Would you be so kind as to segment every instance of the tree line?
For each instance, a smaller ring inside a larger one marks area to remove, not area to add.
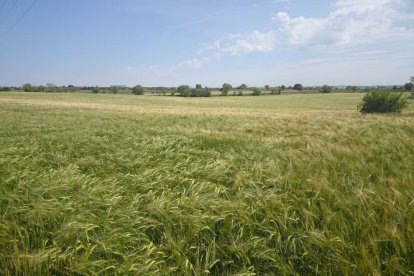
[[[161,95],[167,95],[185,97],[208,97],[212,96],[214,90],[216,95],[227,96],[240,96],[249,95],[253,96],[268,95],[280,95],[283,93],[305,92],[316,93],[314,92],[326,93],[330,93],[334,91],[343,92],[368,92],[377,89],[391,89],[395,91],[414,91],[414,81],[412,76],[411,80],[403,85],[390,87],[383,87],[379,86],[373,87],[361,87],[355,86],[337,87],[326,85],[315,87],[304,87],[301,83],[297,83],[291,86],[286,87],[285,85],[274,86],[266,85],[263,87],[250,87],[244,83],[235,87],[228,83],[224,83],[220,88],[212,88],[204,87],[200,84],[196,84],[194,88],[187,85],[181,85],[177,87],[144,87],[141,85],[136,85],[132,87],[122,86],[111,86],[107,87],[99,86],[73,86],[75,85],[59,86],[51,83],[37,86],[27,82],[20,87],[14,87],[0,86],[0,91],[12,91],[39,92],[85,92],[117,94],[127,94],[142,95],[146,94]]]

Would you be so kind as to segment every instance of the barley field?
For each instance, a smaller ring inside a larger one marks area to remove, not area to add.
[[[0,275],[7,275],[257,275],[414,275],[414,101],[401,115],[360,115],[356,108],[364,94],[325,94],[196,98],[68,93],[17,93],[3,92],[0,98]]]

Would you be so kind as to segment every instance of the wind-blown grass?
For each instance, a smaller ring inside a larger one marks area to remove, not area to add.
[[[196,99],[114,95],[1,93],[0,98],[0,267],[3,275],[62,274],[246,274],[413,274],[414,267],[414,107],[399,116],[359,115],[355,108],[361,98],[360,94],[296,95],[269,97],[239,97]]]

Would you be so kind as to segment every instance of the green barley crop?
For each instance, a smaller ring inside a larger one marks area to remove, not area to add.
[[[278,275],[326,274],[343,275],[414,274],[414,106],[401,115],[360,115],[356,109],[362,94],[294,95],[275,97],[216,97],[201,99],[171,97],[80,94],[1,93],[0,101],[0,275],[86,274],[177,275]]]

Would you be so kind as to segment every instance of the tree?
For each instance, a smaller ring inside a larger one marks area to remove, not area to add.
[[[254,96],[260,96],[262,91],[260,91],[262,90],[258,88],[254,88],[252,94]]]
[[[347,85],[346,90],[352,92],[350,91],[355,92],[357,91],[357,87],[355,86],[348,86]]]
[[[141,85],[137,85],[132,88],[132,93],[135,95],[143,95],[145,91],[145,90]]]
[[[191,93],[190,96],[193,97],[210,97],[211,95],[211,91],[207,87],[205,88],[197,88],[191,89]]]
[[[27,83],[23,85],[22,88],[25,92],[30,92],[34,90],[33,86],[29,83]]]
[[[114,94],[118,94],[119,90],[120,90],[119,87],[114,86],[110,88],[110,89],[113,95]]]
[[[95,86],[92,91],[92,92],[96,94],[99,93],[99,87],[97,86]]]
[[[179,96],[184,97],[186,97],[190,95],[191,91],[190,87],[187,85],[182,85],[177,88],[177,92],[179,93]]]
[[[410,91],[414,89],[414,84],[413,82],[409,82],[409,83],[404,84],[404,89],[408,91]]]
[[[230,84],[224,83],[221,90],[222,91],[221,95],[223,96],[227,96],[229,91],[233,88],[232,87]]]
[[[48,93],[49,92],[54,92],[58,90],[56,85],[52,83],[47,83],[46,85]]]
[[[298,83],[299,84],[295,84],[293,87],[294,90],[303,90],[303,85]]]
[[[0,87],[0,91],[11,91],[11,88],[9,87]]]
[[[246,89],[249,87],[245,84],[241,84],[238,88],[237,86],[237,89]]]
[[[414,99],[414,90],[413,88],[410,96],[410,99]],[[414,85],[414,76],[411,76],[410,80],[412,85]]]
[[[320,90],[321,93],[331,93],[332,91],[332,87],[327,85],[323,85]]]
[[[201,89],[202,87],[202,85],[200,84],[196,84],[196,89]]]
[[[274,95],[280,95],[282,91],[280,87],[278,88],[272,88],[271,90],[271,94]]]
[[[269,85],[265,85],[265,89],[268,90],[270,89],[270,86]]]

